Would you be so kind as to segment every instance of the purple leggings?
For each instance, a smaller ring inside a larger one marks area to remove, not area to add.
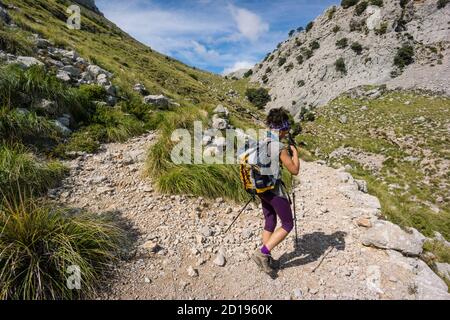
[[[282,224],[282,228],[287,232],[291,232],[294,226],[293,215],[291,209],[290,204],[288,200],[282,197],[278,196],[273,193],[269,191],[259,195],[262,203],[263,212],[265,217],[265,226],[264,230],[272,233],[275,231],[277,223],[277,214],[280,219]]]

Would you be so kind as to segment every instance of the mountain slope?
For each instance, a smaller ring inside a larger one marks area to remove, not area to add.
[[[438,9],[437,0],[422,1],[382,1],[383,6],[370,5],[366,8],[361,4],[369,1],[360,1],[358,5],[347,8],[333,7],[317,18],[304,31],[296,33],[283,43],[260,64],[255,67],[252,79],[268,86],[273,99],[268,107],[283,106],[291,110],[295,116],[302,107],[323,105],[348,90],[357,86],[386,84],[390,88],[419,88],[443,92],[450,94],[450,53],[450,4]]]
[[[232,82],[215,75],[195,69],[157,52],[132,38],[111,22],[101,15],[89,10],[85,6],[81,7],[81,30],[71,30],[67,27],[66,22],[69,16],[66,12],[67,7],[75,2],[59,0],[16,0],[2,0],[4,4],[12,9],[7,11],[19,28],[13,31],[13,36],[26,44],[30,45],[27,35],[24,31],[38,34],[57,46],[67,49],[75,49],[79,55],[95,63],[114,74],[113,82],[126,92],[131,92],[133,87],[137,83],[143,84],[151,94],[163,94],[178,101],[194,104],[205,103],[216,103],[227,99],[226,94],[232,87]],[[223,86],[223,91],[219,92],[210,90],[211,85],[220,84],[219,89]],[[26,53],[31,53],[28,49]]]

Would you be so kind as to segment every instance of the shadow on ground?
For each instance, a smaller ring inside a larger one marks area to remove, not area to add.
[[[280,269],[285,269],[308,264],[318,260],[331,248],[341,251],[345,250],[345,237],[348,233],[341,231],[328,235],[322,232],[316,232],[305,235],[299,239],[294,251],[289,253],[284,253],[279,259],[280,265]]]

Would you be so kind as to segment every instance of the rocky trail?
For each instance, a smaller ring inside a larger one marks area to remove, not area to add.
[[[157,137],[153,132],[125,143],[106,144],[98,155],[85,155],[67,163],[72,172],[60,188],[50,192],[51,197],[72,207],[84,208],[97,212],[116,212],[129,221],[139,235],[128,260],[121,262],[114,271],[114,276],[98,298],[111,299],[431,299],[450,299],[445,283],[421,260],[416,257],[421,250],[424,238],[416,232],[407,232],[381,219],[379,200],[365,193],[366,185],[361,181],[356,181],[343,169],[337,170],[324,166],[319,162],[302,164],[297,191],[297,219],[299,235],[298,247],[294,245],[294,234],[272,253],[282,266],[275,280],[260,272],[248,256],[259,246],[263,220],[261,209],[255,203],[243,214],[228,234],[222,234],[242,207],[219,199],[211,201],[196,197],[158,194],[153,188],[151,180],[143,177],[144,162],[148,148]]]

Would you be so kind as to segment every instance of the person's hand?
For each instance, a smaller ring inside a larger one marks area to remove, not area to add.
[[[298,157],[298,150],[296,146],[290,145],[290,149],[293,157]]]

